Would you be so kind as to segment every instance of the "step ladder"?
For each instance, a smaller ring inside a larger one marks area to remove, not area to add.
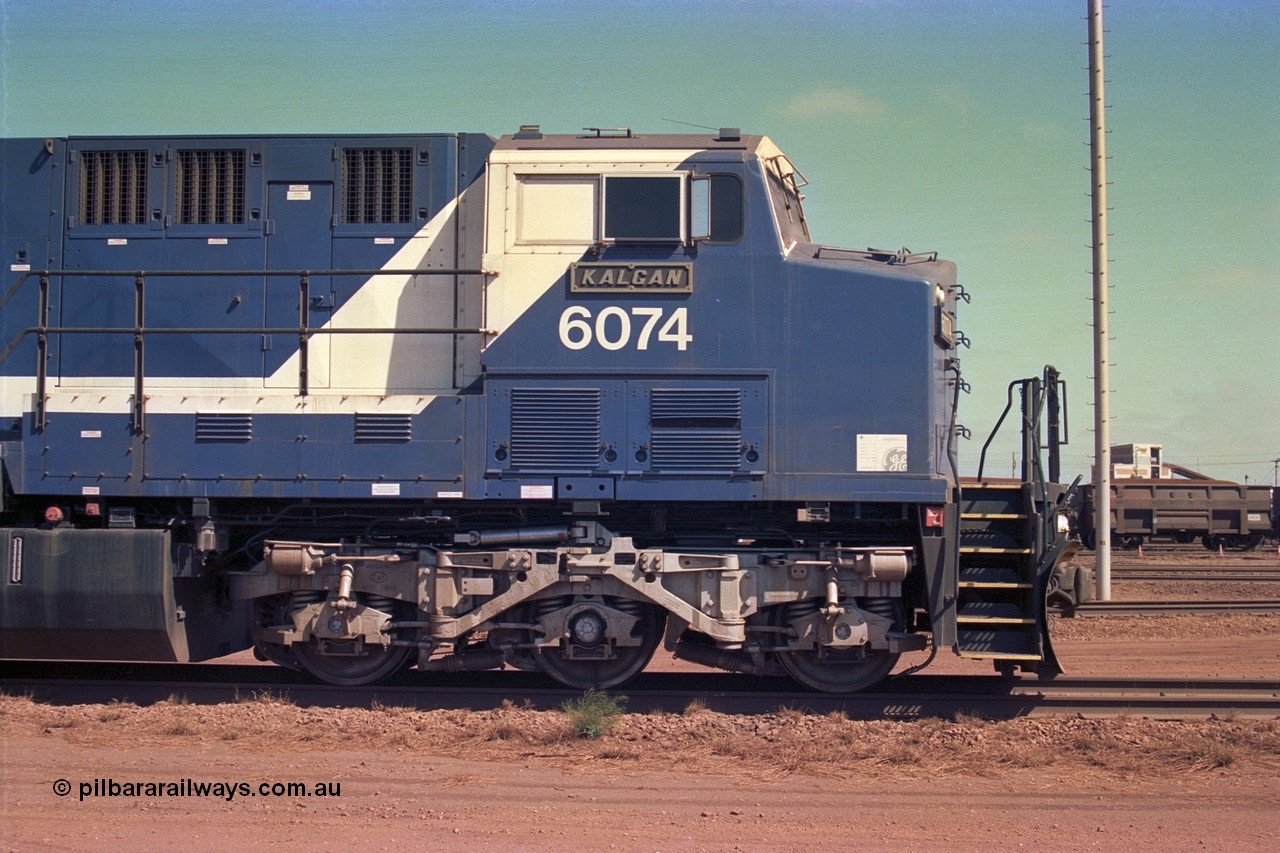
[[[1040,563],[1036,548],[1038,519],[1033,512],[1034,504],[1028,484],[1014,481],[970,481],[963,483],[960,509],[959,565],[956,619],[958,655],[965,658],[992,660],[999,671],[1011,671],[1017,667],[1032,669],[1046,657],[1039,619],[1043,609],[1037,578]]]

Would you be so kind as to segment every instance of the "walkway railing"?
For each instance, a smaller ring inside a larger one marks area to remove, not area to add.
[[[145,423],[144,371],[146,338],[158,335],[297,335],[299,358],[298,395],[308,395],[309,341],[314,335],[497,335],[495,330],[477,327],[373,327],[339,328],[310,325],[311,281],[313,277],[461,276],[468,275],[488,276],[494,274],[481,269],[258,270],[175,270],[153,271],[131,270],[36,270],[23,272],[0,300],[0,312],[30,279],[38,279],[39,292],[36,324],[19,331],[0,354],[0,364],[29,336],[35,336],[37,352],[34,430],[43,431],[46,424],[48,370],[50,338],[63,335],[106,334],[131,335],[133,339],[133,396],[131,406],[131,428],[136,433],[142,433]],[[145,320],[146,289],[148,278],[212,278],[275,278],[288,277],[298,279],[299,309],[297,326],[239,328],[217,327],[147,327]],[[55,326],[49,324],[51,279],[70,278],[134,278],[134,314],[132,326]]]

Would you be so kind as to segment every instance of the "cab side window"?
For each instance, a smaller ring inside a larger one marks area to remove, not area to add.
[[[679,175],[659,176],[609,176],[604,177],[604,240],[609,241],[642,241],[677,242],[683,240],[681,209],[682,203],[683,177]]]
[[[711,222],[709,243],[735,243],[742,238],[744,230],[743,195],[743,186],[741,181],[736,175],[722,174],[715,174],[710,177],[710,203]]]

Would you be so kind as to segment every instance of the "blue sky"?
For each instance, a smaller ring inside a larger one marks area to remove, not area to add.
[[[1053,362],[1067,377],[1072,398],[1068,473],[1086,473],[1092,457],[1092,390],[1085,1],[763,0],[471,2],[206,0],[194,2],[0,0],[0,135],[9,136],[174,133],[477,131],[498,135],[530,122],[561,133],[589,126],[627,126],[650,132],[731,125],[773,137],[809,178],[807,208],[816,238],[829,244],[934,250],[958,262],[961,280],[974,297],[959,325],[974,342],[962,365],[974,392],[963,400],[962,420],[976,435],[961,451],[969,473],[1012,380]],[[1111,0],[1107,20],[1111,229],[1113,441],[1162,443],[1168,459],[1225,479],[1271,482],[1280,443],[1280,11],[1273,0]],[[1008,474],[1013,438],[993,450],[994,474]]]

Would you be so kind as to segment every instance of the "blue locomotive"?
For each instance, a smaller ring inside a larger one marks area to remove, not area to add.
[[[933,254],[816,246],[804,217],[801,173],[768,138],[743,134],[643,135],[619,128],[556,136],[529,125],[498,140],[481,134],[3,139],[0,235],[6,266],[0,313],[0,536],[8,572],[0,591],[0,657],[198,661],[253,647],[258,656],[338,684],[371,684],[398,670],[537,669],[574,688],[618,686],[643,669],[659,646],[699,664],[755,674],[785,673],[814,689],[844,693],[881,682],[903,653],[933,644],[1010,669],[1057,671],[1045,628],[1045,594],[1072,588],[1057,520],[1065,491],[1055,484],[1059,379],[1051,372],[1009,386],[1020,394],[1025,472],[1020,479],[960,482],[955,461],[960,370],[955,267]]]

